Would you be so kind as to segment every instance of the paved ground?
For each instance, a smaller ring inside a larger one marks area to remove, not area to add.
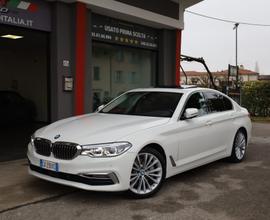
[[[198,220],[206,219],[215,220],[233,220],[237,219],[242,220],[270,220],[270,124],[254,124],[253,137],[248,149],[248,155],[245,161],[240,164],[231,164],[223,160],[211,164],[179,175],[167,180],[159,194],[153,198],[144,200],[132,200],[128,198],[122,193],[107,193],[87,192],[46,182],[26,175],[26,165],[24,160],[0,163],[0,219],[10,219],[45,220],[94,219],[107,219],[129,219],[133,220],[158,219],[182,219],[187,220],[191,219]]]

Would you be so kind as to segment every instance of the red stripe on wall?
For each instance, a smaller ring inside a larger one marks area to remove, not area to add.
[[[31,12],[36,12],[38,9],[38,5],[34,3],[31,3],[27,10]]]
[[[75,115],[79,115],[84,113],[84,84],[85,75],[86,53],[86,28],[87,10],[86,5],[82,3],[78,2],[76,6],[76,40],[75,69]]]
[[[176,30],[176,86],[180,86],[180,63],[181,47],[182,30],[178,30],[180,29]]]

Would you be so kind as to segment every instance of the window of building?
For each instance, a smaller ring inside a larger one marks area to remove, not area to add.
[[[115,58],[118,62],[123,62],[125,57],[124,53],[122,49],[117,50],[114,54]]]
[[[93,70],[94,74],[93,73],[94,76],[94,80],[96,81],[100,80],[100,67],[98,66],[94,66],[94,72]]]
[[[130,54],[130,63],[135,64],[136,64],[140,62],[140,57],[138,53],[134,52],[133,52],[131,53]]]
[[[124,82],[124,78],[123,71],[119,70],[115,72],[115,83],[123,83]]]
[[[139,83],[139,74],[136,72],[130,72],[129,77],[129,83],[134,84]]]

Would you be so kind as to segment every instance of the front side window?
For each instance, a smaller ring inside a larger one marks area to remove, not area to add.
[[[157,92],[130,92],[121,96],[111,103],[104,108],[100,113],[122,114],[129,115],[151,116],[152,117],[172,117],[173,114],[182,96],[181,93]]]
[[[189,97],[189,98],[185,106],[184,111],[184,113],[187,108],[194,108],[198,109],[199,113],[199,117],[200,116],[207,114],[207,108],[206,101],[202,93],[201,92],[197,92],[193,94]]]

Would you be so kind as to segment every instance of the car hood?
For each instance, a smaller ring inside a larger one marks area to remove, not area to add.
[[[74,117],[58,121],[41,129],[37,131],[35,135],[39,137],[48,139],[52,141],[64,141],[77,143],[82,145],[85,144],[89,144],[111,142],[121,140],[126,136],[141,130],[162,125],[169,122],[170,118],[148,117],[144,116],[124,115],[110,114],[96,113],[86,115]],[[58,134],[59,138],[55,139]]]

